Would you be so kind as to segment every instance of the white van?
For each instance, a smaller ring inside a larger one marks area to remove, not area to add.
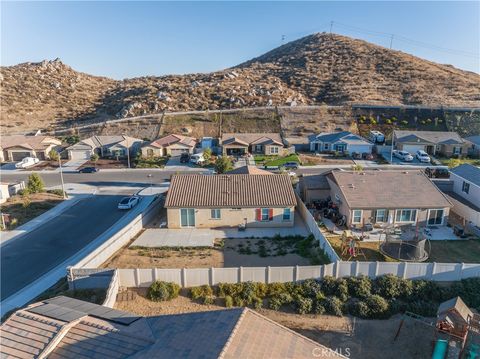
[[[38,163],[39,163],[39,159],[34,157],[25,157],[19,162],[15,164],[15,167],[18,168],[26,168],[34,165]]]
[[[369,136],[369,140],[374,143],[379,143],[381,144],[385,142],[385,138],[384,134],[379,131],[373,130],[371,130]]]
[[[191,163],[196,164],[201,164],[206,161],[205,160],[203,156],[203,153],[199,153],[191,155],[190,160]]]

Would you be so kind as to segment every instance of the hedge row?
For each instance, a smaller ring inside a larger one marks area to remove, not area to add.
[[[264,306],[274,310],[284,310],[291,306],[298,314],[328,314],[340,316],[344,314],[349,314],[362,318],[387,318],[394,314],[406,311],[410,311],[423,316],[435,316],[439,303],[459,295],[469,306],[480,310],[480,278],[471,278],[456,282],[451,285],[442,285],[436,282],[421,280],[407,280],[391,275],[386,275],[372,280],[367,277],[352,277],[336,279],[332,277],[326,277],[322,280],[309,279],[299,283],[288,282],[267,284],[254,282],[248,282],[233,284],[221,283],[217,286],[211,287],[207,285],[191,288],[190,292],[192,299],[208,304],[213,303],[216,298],[223,298],[226,307],[239,306],[250,306],[258,309]]]

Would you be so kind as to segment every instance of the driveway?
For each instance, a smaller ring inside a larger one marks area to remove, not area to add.
[[[118,201],[123,197],[118,195],[95,195],[81,200],[72,207],[66,210],[46,223],[16,239],[5,244],[1,251],[1,300],[3,300],[36,280],[69,258],[94,240],[127,213],[116,209]]]
[[[414,157],[413,161],[409,162],[405,162],[394,156],[392,156],[392,160],[391,164],[398,165],[413,166],[417,166],[422,167],[431,166],[431,164],[429,163],[423,163],[419,161],[415,158],[414,154],[411,155]],[[391,146],[383,146],[378,148],[383,157],[389,162],[390,162],[391,154]]]
[[[67,171],[76,170],[85,163],[89,161],[84,159],[80,159],[78,160],[71,160],[67,162],[62,164],[62,166],[63,170]],[[58,170],[59,172],[59,169]]]

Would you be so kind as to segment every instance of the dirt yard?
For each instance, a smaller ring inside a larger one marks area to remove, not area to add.
[[[108,169],[125,168],[129,167],[126,159],[119,159],[118,161],[115,159],[99,159],[99,160],[95,162],[92,161],[88,161],[83,164],[80,168],[91,167],[104,168]],[[133,166],[133,158],[131,158],[131,163]]]
[[[310,265],[313,261],[320,263],[327,262],[326,258],[309,256],[309,247],[295,246],[300,240],[287,237],[281,240],[271,238],[259,239],[227,239],[216,247],[212,248],[183,248],[167,247],[159,248],[133,247],[121,249],[116,255],[103,264],[103,267],[116,268],[150,268],[154,267],[169,268],[190,268],[229,267],[248,266],[252,267],[259,266],[281,266]]]
[[[319,155],[317,156],[310,153],[300,153],[299,158],[303,166],[318,165],[327,165],[325,164],[334,165],[355,165],[351,158],[343,158],[335,157],[331,155]]]
[[[35,218],[54,207],[58,204],[63,201],[62,197],[51,193],[36,193],[28,196],[29,200],[25,200],[22,196],[18,195],[11,197],[4,203],[0,207],[1,212],[4,214],[8,214],[9,219],[6,219],[7,229],[13,229]]]
[[[341,353],[347,357],[356,358],[404,358],[421,359],[429,357],[432,349],[433,329],[426,325],[410,320],[406,320],[398,337],[394,342],[394,338],[401,320],[401,316],[396,316],[388,320],[362,320],[349,317],[338,317],[323,315],[300,315],[292,313],[279,312],[267,309],[262,309],[258,311],[263,315],[281,324]],[[205,305],[197,303],[187,297],[187,291],[183,289],[179,298],[166,302],[154,302],[145,298],[146,289],[128,289],[135,293],[134,299],[126,301],[117,301],[115,308],[146,316],[168,314],[173,314],[224,309],[223,303],[218,302],[212,305]]]
[[[57,169],[59,166],[58,161],[49,160],[45,160],[40,162],[34,166],[30,167],[25,169],[25,171],[29,171],[36,170],[34,171],[46,170],[50,170]]]

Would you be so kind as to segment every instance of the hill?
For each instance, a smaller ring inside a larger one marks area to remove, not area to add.
[[[132,78],[119,81],[78,72],[58,60],[29,63],[1,68],[1,107],[2,133],[66,127],[72,124],[99,122],[109,119],[159,113],[166,111],[207,110],[263,106],[317,104],[344,105],[355,103],[402,105],[480,106],[480,75],[460,70],[448,65],[441,65],[403,53],[344,36],[322,33],[308,36],[286,44],[256,58],[232,68],[212,73],[169,76]]]

